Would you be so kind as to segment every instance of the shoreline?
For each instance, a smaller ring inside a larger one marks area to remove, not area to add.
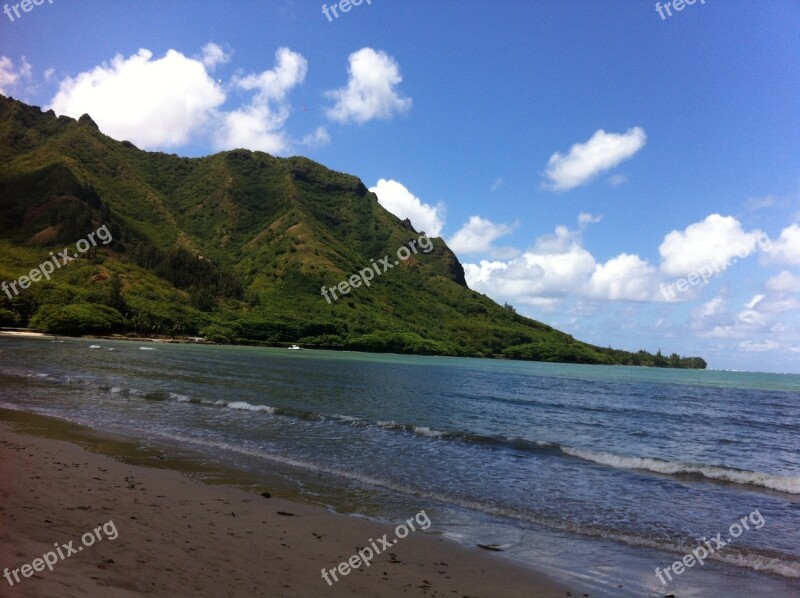
[[[487,359],[499,361],[514,361],[534,363],[553,363],[569,365],[586,365],[616,367],[629,367],[653,369],[672,370],[705,371],[708,367],[700,368],[689,367],[633,365],[601,363],[589,363],[562,361],[548,361],[517,358],[499,354],[487,355],[456,355],[433,353],[397,353],[390,351],[368,351],[337,346],[328,346],[308,345],[299,349],[326,351],[363,353],[373,355],[380,355],[384,354],[429,357],[446,357],[470,359]],[[76,336],[60,335],[64,338],[75,339],[147,342],[169,344],[179,344],[215,346],[270,348],[287,349],[296,345],[301,341],[273,343],[262,341],[256,341],[236,343],[219,343],[198,337],[162,337],[140,336],[130,333],[109,335],[84,335]],[[59,339],[59,335],[38,332],[27,329],[0,328],[0,336]]]
[[[375,557],[370,566],[352,570],[328,586],[320,572],[339,566],[375,538],[394,537],[395,527],[280,498],[263,496],[227,486],[207,484],[172,469],[134,465],[83,448],[73,441],[43,437],[3,418],[0,422],[0,474],[5,481],[0,492],[0,570],[18,568],[51,551],[54,542],[79,546],[81,536],[112,520],[119,534],[113,541],[99,542],[78,555],[13,584],[14,596],[136,596],[144,594],[183,596],[229,596],[269,594],[279,596],[509,596],[534,595],[542,598],[597,595],[498,555],[457,544],[436,533],[413,532]]]

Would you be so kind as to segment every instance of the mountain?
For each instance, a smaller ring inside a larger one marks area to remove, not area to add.
[[[76,121],[0,95],[0,280],[17,284],[0,292],[0,326],[24,326],[59,334],[124,334],[203,337],[213,342],[281,345],[289,342],[323,348],[612,364],[705,367],[703,359],[627,352],[592,346],[496,303],[466,286],[463,267],[441,238],[431,239],[385,210],[357,177],[332,171],[304,157],[277,158],[264,153],[238,150],[197,158],[141,151],[129,142],[106,137],[87,114]],[[352,277],[360,271],[365,279],[373,273],[369,288]],[[34,282],[31,269],[54,271]],[[350,280],[357,288],[339,287],[339,283]]]

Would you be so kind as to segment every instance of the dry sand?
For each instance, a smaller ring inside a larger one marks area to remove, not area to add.
[[[12,430],[11,424],[0,422],[0,569],[16,569],[53,549],[54,543],[80,545],[82,535],[111,520],[118,532],[116,540],[105,539],[54,565],[53,571],[35,572],[12,587],[0,576],[0,596],[38,597],[209,596],[318,596],[541,597],[588,596],[499,556],[476,548],[465,548],[434,534],[415,532],[373,560],[372,566],[353,571],[330,588],[321,577],[321,568],[330,569],[351,556],[371,538],[394,535],[392,527],[310,506],[203,483],[175,471],[130,465],[63,441],[24,435]]]

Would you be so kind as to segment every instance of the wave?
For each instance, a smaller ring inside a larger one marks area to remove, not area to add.
[[[275,409],[272,407],[264,405],[253,405],[249,403],[245,402],[231,402],[227,404],[227,408],[236,410],[240,410],[257,412],[261,412],[274,413]]]
[[[688,553],[697,546],[695,539],[672,539],[626,533],[596,525],[580,523],[527,510],[501,506],[484,501],[444,492],[438,492],[403,484],[353,471],[293,458],[259,449],[207,438],[203,439],[156,430],[157,435],[169,440],[224,450],[297,468],[355,481],[369,486],[491,515],[514,519],[586,536],[616,541],[635,547],[643,547],[680,554]],[[706,558],[757,571],[764,571],[790,578],[800,578],[800,562],[788,559],[784,554],[773,551],[757,553],[747,549],[727,545],[722,551],[713,553]]]
[[[181,395],[167,393],[175,400],[242,411],[257,412],[312,421],[326,421],[358,427],[377,427],[388,431],[412,434],[433,441],[454,441],[494,448],[503,448],[537,454],[560,454],[617,469],[637,470],[672,476],[696,476],[712,480],[768,489],[800,496],[800,477],[780,476],[763,472],[724,467],[717,465],[688,463],[648,457],[627,456],[573,447],[553,442],[508,436],[485,435],[460,431],[443,431],[424,426],[391,421],[380,421],[374,422],[354,416],[335,414],[329,415],[295,409],[251,404],[243,401],[231,402],[220,400],[188,399]],[[150,399],[161,400],[161,393],[149,393],[144,397]]]
[[[644,457],[621,456],[603,452],[596,452],[583,449],[561,446],[559,450],[568,455],[614,468],[644,470],[667,475],[696,475],[710,479],[746,485],[759,486],[791,494],[800,494],[800,477],[778,476],[766,473],[711,465],[695,464]]]
[[[782,476],[764,472],[741,469],[711,464],[682,462],[651,457],[620,455],[607,452],[569,446],[542,440],[535,440],[511,436],[487,435],[465,431],[439,430],[428,426],[391,421],[374,421],[355,416],[338,414],[326,414],[287,407],[277,407],[240,401],[213,400],[194,398],[178,393],[162,390],[145,391],[101,384],[89,384],[90,386],[116,395],[131,396],[140,396],[149,401],[156,402],[169,401],[229,409],[236,412],[288,417],[315,422],[328,422],[360,428],[379,428],[390,432],[412,434],[430,442],[451,441],[483,446],[494,449],[507,449],[531,454],[550,455],[562,455],[616,469],[644,471],[662,475],[699,478],[776,491],[792,495],[800,495],[800,477]],[[1,367],[0,372],[7,375],[45,378],[41,372],[22,371]],[[83,384],[82,380],[74,380],[68,377],[64,382],[68,384]]]

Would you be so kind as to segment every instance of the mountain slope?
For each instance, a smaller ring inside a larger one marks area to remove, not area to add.
[[[303,157],[281,159],[259,152],[236,150],[201,158],[146,152],[103,135],[88,115],[74,121],[0,95],[0,280],[14,281],[58,251],[72,245],[104,225],[114,240],[94,247],[53,274],[51,281],[36,282],[19,294],[0,294],[0,325],[25,325],[56,333],[127,332],[150,335],[198,335],[220,342],[281,344],[291,342],[320,347],[474,356],[496,356],[554,361],[704,367],[703,360],[616,351],[584,344],[550,327],[521,316],[466,288],[462,266],[441,239],[433,239],[429,253],[426,237],[385,210],[357,177],[332,171]],[[375,276],[369,288],[354,289],[336,301],[326,301],[320,293],[386,257],[391,268]],[[401,247],[409,248],[407,260],[394,259]]]

